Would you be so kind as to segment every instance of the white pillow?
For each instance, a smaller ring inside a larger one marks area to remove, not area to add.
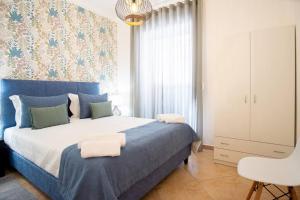
[[[69,93],[68,95],[71,101],[70,108],[71,112],[73,113],[72,118],[79,118],[80,114],[80,109],[79,98],[77,94],[75,94]]]
[[[15,115],[16,127],[18,127],[19,128],[21,124],[21,103],[20,99],[18,95],[13,95],[8,98],[12,101],[12,102],[16,112]]]

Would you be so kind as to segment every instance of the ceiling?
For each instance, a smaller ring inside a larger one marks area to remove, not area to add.
[[[99,15],[109,17],[107,18],[116,19],[114,20],[118,19],[115,13],[115,5],[117,1],[118,0],[68,0],[71,2],[78,5],[83,7],[94,12]],[[154,9],[155,9],[161,6],[176,2],[177,0],[150,0],[152,4]]]
[[[154,9],[164,6],[170,4],[180,1],[181,0],[150,0],[152,4]]]

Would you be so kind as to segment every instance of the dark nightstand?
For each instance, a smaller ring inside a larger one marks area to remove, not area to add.
[[[0,140],[0,177],[4,176],[5,174],[5,170],[7,166],[8,157],[6,156],[8,156],[7,151],[7,147],[3,140]]]

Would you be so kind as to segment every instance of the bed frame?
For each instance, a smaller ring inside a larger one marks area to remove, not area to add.
[[[68,93],[73,93],[77,94],[80,92],[90,94],[100,94],[100,88],[98,83],[76,82],[45,81],[14,80],[2,79],[0,83],[0,100],[1,104],[0,127],[0,139],[5,129],[11,127],[15,126],[15,111],[11,101],[9,100],[9,96],[16,94],[20,94],[36,96],[45,96],[58,95]],[[10,149],[9,150],[9,164],[25,177],[34,185],[46,194],[52,199],[59,200],[63,199],[59,191],[60,184],[59,179],[50,174],[16,152]],[[119,196],[119,199],[124,200],[140,199],[174,170],[178,165],[184,161],[186,165],[191,151],[191,144],[182,149],[179,149],[177,153],[166,162],[146,177],[133,185],[133,186]]]

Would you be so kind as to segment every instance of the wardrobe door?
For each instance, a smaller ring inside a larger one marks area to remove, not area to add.
[[[295,27],[284,27],[279,28],[253,32],[251,35],[251,102],[251,140],[277,144],[292,146],[294,145],[295,106]]]
[[[229,38],[226,38],[220,48],[219,56],[217,57],[216,86],[216,92],[214,96],[215,106],[215,132],[216,136],[244,139],[249,139],[250,102],[250,36],[249,32],[244,34],[240,34]]]

